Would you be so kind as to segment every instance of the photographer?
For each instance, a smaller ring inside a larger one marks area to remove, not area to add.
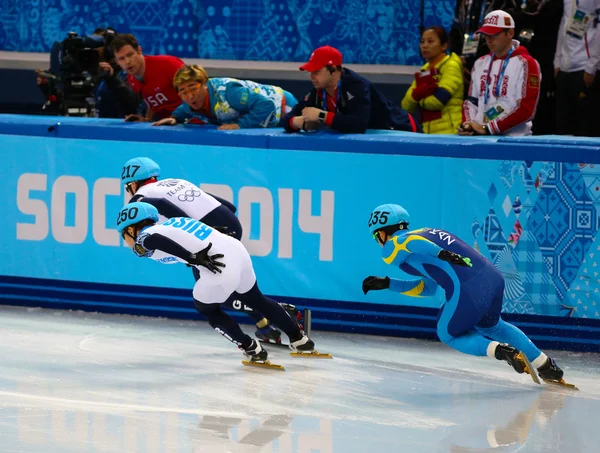
[[[136,111],[140,102],[137,95],[131,91],[124,81],[124,75],[119,76],[118,67],[113,62],[113,55],[110,43],[115,36],[114,29],[97,29],[92,36],[79,37],[73,32],[69,33],[67,38],[61,42],[55,42],[51,51],[49,71],[38,71],[38,85],[48,100],[43,108],[45,113],[72,116],[81,116],[109,118],[121,118]]]
[[[115,61],[127,74],[127,81],[134,92],[139,94],[147,106],[146,116],[138,115],[128,115],[125,121],[156,121],[169,117],[174,110],[181,104],[181,100],[173,85],[173,79],[176,72],[184,65],[183,61],[176,57],[167,55],[149,56],[143,55],[142,48],[135,37],[130,34],[123,34],[116,37],[111,45],[115,55]]]
[[[101,52],[102,60],[99,64],[99,74],[98,87],[95,94],[98,117],[103,118],[123,118],[129,115],[137,113],[139,107],[142,102],[140,96],[131,90],[126,80],[127,75],[114,61],[114,53],[111,43],[116,34],[108,30],[104,36],[105,44]]]

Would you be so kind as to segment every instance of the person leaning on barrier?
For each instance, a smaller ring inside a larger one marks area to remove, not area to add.
[[[231,78],[209,78],[204,68],[198,65],[180,67],[174,77],[173,84],[178,94],[183,102],[174,110],[169,118],[165,118],[153,123],[154,126],[169,125],[186,122],[200,124],[217,124],[219,130],[231,130],[243,128],[262,128],[279,126],[283,115],[298,103],[296,98],[290,93],[277,86],[259,84],[248,80],[239,80]]]
[[[176,57],[167,55],[149,56],[144,56],[136,38],[131,34],[122,34],[115,37],[111,44],[114,54],[116,63],[127,72],[127,80],[133,92],[140,93],[143,100],[148,106],[146,117],[135,114],[127,116],[126,121],[151,121],[169,116],[180,103],[178,95],[172,84],[174,76],[178,69],[184,65],[183,61]]]
[[[401,107],[411,114],[418,109],[420,114],[419,119],[423,127],[424,134],[454,134],[462,121],[463,87],[463,72],[461,59],[454,53],[446,54],[448,36],[445,30],[437,25],[424,30],[421,36],[420,46],[421,56],[428,61],[415,76],[415,78],[404,97]]]
[[[498,9],[486,15],[483,27],[477,31],[483,34],[491,53],[477,60],[473,68],[468,96],[463,105],[463,123],[458,130],[459,135],[531,135],[532,121],[535,114],[540,92],[541,76],[539,64],[518,41],[514,40],[514,21],[511,15]]]
[[[132,91],[127,81],[127,73],[118,66],[114,60],[114,53],[111,43],[117,35],[113,30],[110,29],[104,32],[105,45],[102,51],[102,60],[99,64],[100,68],[100,81],[95,94],[96,98],[96,103],[99,118],[122,118],[137,112],[140,106],[141,100],[140,96]]]
[[[356,73],[342,66],[342,54],[336,48],[325,46],[315,50],[307,63],[300,67],[301,70],[309,72],[313,88],[284,118],[282,122],[286,131],[291,132],[316,129],[324,125],[334,130],[345,133],[363,133],[368,129],[380,129],[422,132],[421,126],[416,119],[388,100],[367,80]]]

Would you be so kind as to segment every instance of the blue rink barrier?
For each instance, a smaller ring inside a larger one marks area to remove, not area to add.
[[[490,258],[506,279],[504,318],[517,324],[542,347],[600,352],[600,235],[600,140],[569,137],[476,137],[432,136],[373,130],[363,135],[342,135],[333,133],[287,134],[279,130],[218,131],[213,127],[154,127],[115,120],[0,115],[4,226],[0,231],[3,259],[0,263],[0,300],[2,304],[199,319],[191,304],[192,275],[184,266],[167,266],[134,257],[114,228],[114,217],[126,199],[119,177],[122,164],[131,157],[147,155],[161,164],[162,177],[181,177],[235,203],[244,229],[243,241],[251,254],[262,290],[277,299],[313,310],[313,329],[433,339],[441,294],[428,298],[412,298],[385,291],[362,294],[361,283],[368,274],[403,278],[400,272],[382,263],[380,247],[370,237],[366,223],[372,208],[385,202],[400,203],[411,213],[412,227],[438,227],[451,231]],[[251,322],[245,315],[233,314],[242,322]]]

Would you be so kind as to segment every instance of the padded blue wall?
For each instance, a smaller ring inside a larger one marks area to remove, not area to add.
[[[339,47],[348,63],[421,65],[418,49],[421,0],[265,0],[97,0],[92,3],[87,0],[7,0],[2,2],[3,10],[0,16],[0,50],[35,52],[47,52],[54,41],[62,40],[68,31],[77,31],[80,35],[91,34],[96,27],[114,26],[119,32],[130,32],[136,35],[145,52],[149,54],[172,54],[181,57],[223,59],[282,61],[302,61],[307,59],[314,48],[327,44]],[[441,25],[448,28],[452,22],[455,0],[424,0],[425,25]]]

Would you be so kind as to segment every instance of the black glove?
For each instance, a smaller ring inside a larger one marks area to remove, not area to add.
[[[202,266],[214,273],[222,273],[221,267],[226,267],[225,263],[216,260],[223,258],[224,256],[223,254],[219,254],[207,255],[212,246],[211,242],[207,247],[193,254],[188,258],[188,262],[193,265],[197,265]]]
[[[221,233],[232,237],[235,237],[236,233],[236,231],[229,231],[228,227],[224,226],[213,226],[212,228]]]
[[[373,290],[379,290],[388,289],[390,285],[390,278],[386,276],[382,278],[374,276],[369,276],[363,280],[362,289],[365,295],[366,295],[368,291]]]
[[[472,264],[470,258],[465,258],[460,255],[446,250],[443,250],[439,252],[438,256],[441,260],[446,261],[450,263],[455,265],[472,267]]]

